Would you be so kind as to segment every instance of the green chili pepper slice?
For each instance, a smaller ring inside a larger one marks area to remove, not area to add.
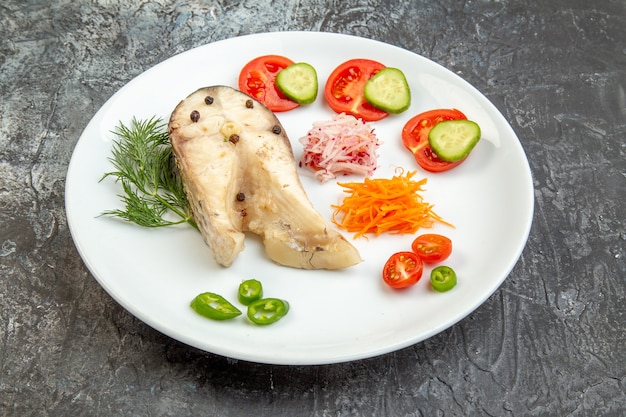
[[[193,299],[190,305],[192,309],[202,316],[215,320],[228,320],[243,314],[240,310],[223,297],[217,294],[209,292],[205,292],[198,295]]]
[[[276,322],[286,315],[289,310],[289,304],[287,301],[275,298],[264,298],[266,299],[261,299],[254,302],[248,306],[247,313],[248,318],[254,323],[260,325],[268,325]]]
[[[447,266],[438,266],[431,271],[430,278],[431,284],[434,290],[441,292],[445,292],[451,289],[456,286],[457,282],[456,274],[454,270]]]
[[[253,302],[261,299],[263,295],[263,291],[261,282],[255,279],[249,279],[244,281],[239,285],[238,292],[238,299],[241,304],[248,306]]]

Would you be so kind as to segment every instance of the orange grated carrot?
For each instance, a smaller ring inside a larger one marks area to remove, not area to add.
[[[338,183],[348,195],[340,205],[331,205],[335,210],[332,216],[333,223],[349,232],[355,232],[354,239],[369,233],[373,233],[378,236],[383,233],[398,234],[412,234],[421,228],[432,228],[437,222],[453,227],[453,225],[445,221],[433,211],[433,205],[425,202],[419,192],[423,191],[423,187],[427,181],[426,177],[416,182],[411,179],[417,171],[408,172],[404,175],[404,170],[401,171],[390,179],[380,178],[375,179],[367,178],[362,182]]]

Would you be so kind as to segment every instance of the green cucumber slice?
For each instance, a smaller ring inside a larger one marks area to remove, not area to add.
[[[455,162],[466,158],[471,151],[478,142],[481,136],[481,131],[478,124],[469,120],[451,120],[449,121],[443,121],[437,124],[430,130],[428,138],[430,146],[437,156],[441,159],[448,162]]]
[[[364,89],[364,95],[366,100],[373,106],[388,113],[398,114],[408,109],[411,102],[411,96],[409,86],[405,76],[402,71],[396,68],[387,67],[381,70],[366,82]]]
[[[276,84],[279,90],[288,98],[302,105],[309,104],[315,101],[318,91],[318,82],[316,70],[309,64],[301,62],[290,65],[279,72],[276,77]]]

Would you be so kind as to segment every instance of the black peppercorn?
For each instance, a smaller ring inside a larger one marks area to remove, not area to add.
[[[193,110],[190,115],[190,119],[195,123],[199,121],[200,117],[200,113],[196,110]]]
[[[249,100],[246,100],[245,104],[246,108],[251,109],[254,107],[254,104],[252,100],[251,99],[247,99]]]
[[[280,134],[282,130],[280,126],[279,125],[275,125],[274,127],[273,125],[272,132],[275,134]]]
[[[239,140],[240,139],[239,135],[235,134],[231,134],[233,135],[230,135],[229,140],[231,143],[236,144]]]
[[[209,105],[213,104],[214,100],[214,98],[210,96],[206,96],[204,100],[207,105]]]
[[[244,201],[245,199],[245,194],[243,192],[239,192],[236,196],[236,200],[240,202]]]

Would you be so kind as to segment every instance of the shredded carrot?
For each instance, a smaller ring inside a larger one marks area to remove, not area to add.
[[[445,221],[433,211],[433,205],[425,202],[419,192],[423,191],[423,187],[427,181],[426,177],[416,182],[411,179],[417,171],[407,172],[405,176],[403,170],[390,179],[380,178],[375,179],[367,178],[362,182],[337,183],[345,188],[344,192],[349,194],[340,205],[331,205],[335,210],[332,217],[333,223],[349,232],[355,232],[354,239],[363,236],[368,233],[373,233],[377,236],[383,233],[398,234],[412,234],[421,228],[432,228],[436,222],[453,227],[453,225]]]

